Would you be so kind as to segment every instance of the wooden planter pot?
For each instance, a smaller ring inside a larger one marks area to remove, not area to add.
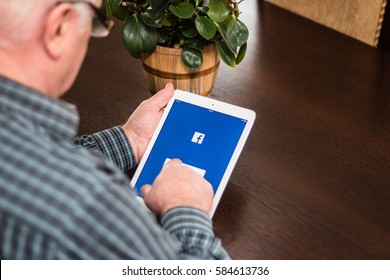
[[[169,48],[158,46],[153,53],[141,54],[141,58],[143,65],[144,75],[150,91],[154,93],[162,89],[170,82],[174,85],[175,89],[179,89],[199,94],[205,96],[209,95],[213,88],[218,72],[220,60],[218,56],[216,48],[214,44],[208,44],[203,51],[203,64],[197,69],[193,70],[184,65],[181,56],[182,49],[178,48]]]

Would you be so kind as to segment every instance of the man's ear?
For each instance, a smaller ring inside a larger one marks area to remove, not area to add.
[[[43,36],[43,40],[45,49],[49,56],[55,59],[59,58],[66,50],[69,43],[69,39],[75,30],[74,25],[77,24],[76,19],[76,12],[73,5],[66,3],[62,3],[54,7],[50,12],[47,17],[44,25]]]

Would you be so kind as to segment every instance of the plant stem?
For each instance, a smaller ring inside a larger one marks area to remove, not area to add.
[[[138,7],[136,3],[125,1],[124,0],[121,4],[122,6],[130,8],[135,11],[138,12],[143,12],[143,11],[139,6]]]

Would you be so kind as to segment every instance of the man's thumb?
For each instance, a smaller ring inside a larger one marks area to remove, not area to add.
[[[152,186],[148,184],[145,185],[140,189],[141,193],[145,200],[145,196],[148,196],[148,194],[150,191]]]

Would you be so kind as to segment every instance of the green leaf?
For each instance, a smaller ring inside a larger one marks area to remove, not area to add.
[[[110,13],[113,14],[118,10],[121,5],[122,0],[107,0],[107,5]]]
[[[207,6],[209,10],[207,13],[210,18],[214,21],[219,22],[223,22],[229,15],[231,11],[230,7],[225,0],[210,0]]]
[[[198,7],[198,12],[199,10],[200,14],[204,13],[203,14],[207,15],[207,13],[209,10],[209,8],[207,7]]]
[[[216,24],[218,30],[221,35],[223,40],[234,54],[237,55],[237,48],[233,46],[230,42],[227,37],[227,33],[228,25],[230,25],[226,22],[229,22],[230,24],[230,20],[225,20],[225,22],[217,23]],[[231,18],[230,16],[228,19]]]
[[[173,25],[171,21],[167,18],[165,19],[167,20],[165,20],[163,25],[167,27],[169,27]]]
[[[158,43],[163,45],[167,43],[170,39],[172,35],[172,30],[173,32],[172,28],[165,28],[161,30],[159,34],[159,38]]]
[[[236,64],[235,55],[226,44],[224,41],[220,40],[214,40],[214,41],[216,44],[217,49],[219,56],[223,61],[223,62],[229,66],[234,67],[235,67]]]
[[[195,20],[195,26],[200,35],[207,40],[209,40],[213,38],[215,36],[217,29],[213,21],[206,17],[200,16],[198,16]]]
[[[150,3],[150,5],[151,9],[160,11],[166,6],[169,1],[170,0],[151,0]]]
[[[113,16],[118,19],[122,21],[126,21],[124,20],[130,15],[126,7],[121,6],[113,13],[112,14]]]
[[[198,7],[200,3],[202,0],[195,0],[196,7]]]
[[[194,25],[186,24],[188,25],[183,26],[183,28],[181,30],[182,33],[185,37],[190,38],[194,38],[199,34],[197,30]]]
[[[194,49],[191,48],[187,46],[184,46],[182,52],[182,59],[185,65],[190,68],[193,69],[195,69],[201,66],[203,62],[203,56],[201,51]]]
[[[154,50],[157,45],[158,41],[158,33],[156,29],[152,27],[147,26],[140,18],[138,14],[134,14],[127,18],[123,25],[122,30],[122,38],[125,45],[129,52],[135,57],[139,57],[140,53],[145,52],[150,52]]]
[[[201,40],[195,39],[189,39],[185,41],[184,44],[185,45],[193,49],[200,50],[198,51],[203,51],[204,44]]]
[[[246,43],[248,39],[249,35],[249,33],[248,29],[244,23],[237,19],[233,19],[235,20],[231,21],[227,29],[226,35],[227,39],[232,46],[235,47],[239,47]]]
[[[140,16],[144,23],[147,25],[158,28],[162,27],[166,18],[166,14],[162,11],[158,11],[148,10],[144,13],[141,13]]]
[[[108,13],[109,13],[114,17],[119,20],[123,21],[130,15],[128,9],[125,7],[121,5],[122,0],[105,0],[106,2],[106,6]]]
[[[240,48],[236,59],[236,63],[237,65],[242,61],[245,56],[247,48],[247,43],[243,44]]]
[[[169,41],[169,37],[162,37],[160,36],[158,40],[158,44],[162,45],[163,46]]]
[[[193,5],[187,2],[182,2],[175,6],[171,5],[169,6],[169,10],[176,16],[179,18],[190,18],[195,13],[195,9]]]

